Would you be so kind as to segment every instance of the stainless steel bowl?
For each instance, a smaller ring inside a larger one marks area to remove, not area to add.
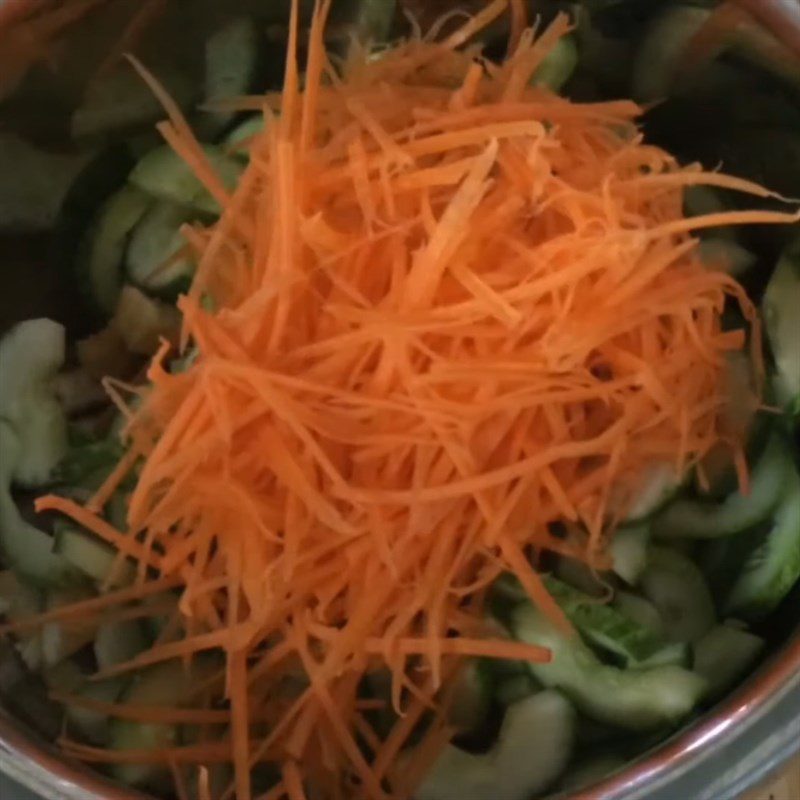
[[[800,750],[800,628],[795,624],[800,618],[800,590],[796,589],[793,598],[783,605],[771,654],[744,684],[705,715],[600,784],[560,798],[576,800],[732,800],[764,780]],[[0,707],[0,771],[47,800],[142,800],[146,796],[108,781],[95,772],[60,755],[50,744]],[[4,234],[0,219],[0,334],[12,323],[29,316],[51,315],[73,327],[82,325],[63,280],[53,268],[45,268],[47,245],[33,237],[21,238]],[[10,4],[22,0],[4,0]]]

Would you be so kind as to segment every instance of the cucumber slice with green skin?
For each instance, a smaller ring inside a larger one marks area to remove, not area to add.
[[[480,729],[485,723],[491,707],[493,691],[493,676],[487,664],[479,659],[470,659],[464,666],[459,675],[450,711],[449,720],[459,731],[470,732]]]
[[[108,744],[110,737],[111,721],[107,715],[91,710],[80,705],[67,703],[64,707],[65,717],[68,730],[82,740],[94,745],[103,746]],[[99,681],[87,681],[70,692],[81,698],[108,703],[116,703],[124,692],[128,684],[128,679],[120,677]]]
[[[786,405],[791,415],[800,416],[800,312],[800,238],[781,257],[767,287],[762,305],[769,340],[776,366],[775,386],[779,401]]]
[[[131,184],[152,197],[185,206],[196,211],[216,216],[221,212],[220,206],[198,179],[192,170],[172,149],[165,145],[150,151],[135,166],[129,177]],[[224,186],[230,191],[236,187],[244,167],[240,160],[228,156],[218,147],[208,145],[203,148],[206,156]]]
[[[76,262],[77,279],[85,295],[103,316],[110,317],[114,314],[124,282],[124,264],[126,251],[131,233],[148,209],[152,201],[147,194],[131,186],[125,186],[109,198],[99,210],[92,223],[86,231],[79,247]]]
[[[101,624],[96,631],[93,644],[96,660],[100,671],[128,661],[141,653],[149,647],[149,642],[139,620],[126,620],[122,622],[110,622]]]
[[[67,521],[57,520],[55,527],[53,546],[53,552],[87,577],[99,584],[106,580],[114,565],[117,553],[113,548],[86,531]],[[120,573],[119,578],[113,582],[116,587],[130,584],[135,576],[135,566],[130,562]]]
[[[650,538],[650,524],[643,523],[641,524],[621,527],[614,532],[610,547],[610,553],[612,561],[612,570],[629,585],[636,585],[646,567],[648,546]]]
[[[51,480],[53,471],[66,452],[68,439],[66,418],[55,395],[54,380],[65,359],[66,334],[63,326],[48,319],[34,319],[17,324],[0,339],[0,418],[12,427],[19,441],[13,457],[4,453],[2,468],[10,481],[33,487],[42,486]]]
[[[627,667],[639,669],[662,664],[683,664],[687,658],[685,648],[677,647],[657,635],[649,628],[640,625],[616,610],[613,606],[602,603],[552,578],[546,578],[546,587],[568,618],[591,645],[614,657]]]
[[[773,432],[752,473],[750,491],[746,496],[737,491],[720,503],[688,499],[680,499],[669,505],[653,524],[654,536],[665,540],[684,537],[704,539],[730,535],[744,531],[768,519],[782,496],[793,465],[792,458],[787,446],[779,434]]]
[[[258,89],[259,79],[263,71],[262,57],[264,52],[258,27],[253,19],[246,17],[237,17],[228,22],[210,36],[205,45],[205,102],[210,103],[223,99],[241,96]],[[212,137],[224,129],[236,115],[232,112],[212,112],[199,119],[199,128],[201,132]]]
[[[660,614],[654,605],[648,600],[631,592],[619,591],[615,593],[612,605],[619,613],[662,638],[665,636],[665,626]]]
[[[179,230],[182,225],[194,220],[197,214],[187,207],[163,201],[151,206],[132,232],[125,259],[127,277],[130,282],[147,293],[166,300],[176,300],[179,294],[187,292],[196,268],[195,261],[187,251],[187,242]],[[177,256],[184,250],[186,255]]]
[[[196,659],[189,672],[179,661],[166,662],[143,671],[137,675],[119,700],[130,705],[179,707],[188,705],[192,699],[192,689],[196,681],[208,676],[212,670],[219,666],[219,661],[211,656]],[[177,745],[180,740],[180,726],[167,724],[148,724],[119,719],[115,719],[110,722],[109,747],[116,750],[139,749],[158,749]],[[115,764],[111,770],[112,776],[128,786],[157,790],[170,782],[170,771],[162,765],[144,764]]]
[[[52,667],[63,661],[93,641],[97,630],[96,621],[92,619],[88,621],[78,620],[61,621],[57,620],[46,622],[41,629],[43,659],[45,666]],[[48,610],[63,607],[92,597],[93,593],[85,587],[71,587],[66,589],[55,589],[48,592],[46,606]]]
[[[531,85],[547,87],[554,92],[559,92],[570,78],[577,67],[579,62],[579,55],[577,43],[573,35],[562,36],[551,50],[534,73],[531,81]]]
[[[647,566],[641,578],[640,585],[643,594],[657,609],[663,621],[666,640],[683,643],[698,641],[716,622],[716,612],[713,599],[703,574],[692,560],[680,553],[664,547],[653,547],[650,551]]]
[[[694,644],[694,671],[703,676],[708,682],[708,699],[717,699],[723,695],[745,676],[750,668],[757,660],[765,648],[765,641],[760,637],[747,631],[725,624],[714,627]]]
[[[678,493],[684,481],[681,477],[677,475],[673,465],[666,462],[655,462],[645,469],[633,502],[628,510],[624,525],[638,524],[648,520],[668,504]]]
[[[450,745],[441,754],[413,795],[418,800],[527,800],[548,788],[560,775],[569,762],[575,741],[576,715],[569,702],[557,691],[543,691],[520,701],[508,708],[496,743],[489,752],[480,754],[470,753]]]
[[[63,484],[69,487],[82,488],[93,490],[98,487],[97,478],[108,474],[124,454],[124,449],[119,441],[112,437],[97,441],[89,442],[76,447],[70,447],[65,456],[55,469],[53,477],[55,482]]]
[[[225,152],[232,156],[247,159],[249,158],[249,151],[247,146],[253,138],[261,134],[265,127],[265,119],[263,115],[255,115],[247,118],[230,132],[224,141],[223,147]]]
[[[573,701],[579,710],[596,720],[632,730],[646,731],[679,722],[690,714],[705,693],[706,684],[703,678],[679,666],[661,666],[639,670],[625,670],[603,664],[594,653],[580,638],[563,633],[530,604],[521,604],[513,611],[511,629],[518,640],[547,648],[552,652],[552,660],[548,663],[529,663],[530,670],[544,685],[560,689]]]
[[[0,552],[18,576],[36,587],[70,586],[83,581],[82,574],[64,558],[52,552],[53,539],[43,531],[35,527],[23,519],[10,492],[11,475],[19,458],[22,445],[14,430],[6,422],[0,421],[0,507]]]
[[[764,540],[748,557],[738,577],[730,591],[725,607],[727,613],[740,615],[748,619],[761,617],[775,609],[800,579],[800,475],[793,464],[783,491],[784,495],[775,512],[774,518]]]

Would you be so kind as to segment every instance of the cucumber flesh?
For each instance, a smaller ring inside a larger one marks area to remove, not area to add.
[[[531,675],[525,674],[510,675],[500,680],[497,685],[494,692],[495,699],[503,706],[509,706],[533,694],[539,688]]]
[[[664,539],[687,537],[704,539],[730,535],[744,531],[768,519],[782,496],[792,465],[792,457],[780,434],[774,432],[757,462],[752,474],[749,494],[744,495],[737,491],[720,503],[689,499],[680,499],[669,505],[654,522],[653,530],[655,536]]]
[[[58,520],[56,524],[54,538],[53,551],[80,572],[97,583],[102,583],[107,579],[116,560],[117,553],[113,548],[72,523]],[[118,579],[113,582],[116,587],[130,584],[135,576],[135,568],[132,563],[128,563],[121,572]]]
[[[185,206],[196,211],[217,216],[221,210],[217,201],[213,198],[188,165],[169,146],[163,146],[150,151],[138,162],[129,177],[130,182],[136,187],[152,197]],[[225,187],[230,191],[236,187],[244,167],[239,160],[228,156],[219,148],[208,145],[203,148],[210,163]]]
[[[570,78],[577,67],[579,62],[579,54],[577,45],[574,36],[568,35],[561,38],[547,55],[534,73],[531,84],[535,86],[544,86],[555,92],[559,92]]]
[[[800,579],[800,474],[792,463],[788,479],[785,483],[783,497],[779,504],[763,542],[750,554],[731,589],[725,606],[727,613],[740,615],[749,619],[761,617],[775,609]]]
[[[496,743],[489,752],[481,754],[469,753],[450,745],[443,751],[415,793],[415,800],[526,800],[548,788],[561,774],[570,759],[575,740],[576,718],[570,703],[557,691],[543,691],[522,700],[508,708]]]
[[[520,604],[512,614],[512,631],[518,640],[548,648],[553,655],[550,663],[530,663],[529,667],[536,678],[545,685],[559,689],[572,699],[578,709],[594,719],[631,730],[649,730],[676,723],[687,717],[694,709],[706,690],[705,679],[679,666],[661,666],[639,670],[624,670],[603,664],[589,647],[577,637],[571,637],[560,631],[536,609],[529,604]]]
[[[547,578],[546,587],[572,623],[590,644],[601,651],[611,655],[630,668],[643,668],[656,664],[683,663],[686,655],[684,651],[655,634],[651,629],[638,624],[612,606],[601,602],[570,587],[552,578]]]
[[[187,672],[182,663],[176,661],[166,662],[143,671],[137,675],[122,696],[120,701],[130,705],[182,707],[190,703],[195,679],[201,680],[220,665],[215,658],[196,658],[191,670]],[[115,719],[110,722],[109,745],[110,749],[154,749],[174,746],[179,743],[180,726],[167,724],[148,724],[119,719]],[[144,764],[117,764],[112,767],[112,776],[131,787],[154,789],[163,788],[170,778],[169,769],[162,765]]]
[[[791,414],[800,415],[800,315],[797,310],[800,306],[800,238],[796,243],[783,254],[767,287],[762,306],[769,340],[776,366],[775,384],[779,401],[788,406]]]
[[[249,153],[247,148],[251,140],[262,133],[265,127],[265,120],[264,116],[259,114],[248,117],[231,131],[225,139],[224,144],[224,149],[227,154],[245,159],[249,157]]]
[[[648,600],[632,592],[618,591],[615,595],[612,605],[618,612],[661,637],[665,636],[665,626],[660,614],[654,605]]]
[[[248,17],[237,17],[228,22],[210,36],[205,45],[205,102],[212,102],[244,95],[257,89],[262,53],[259,31],[255,21]],[[199,121],[202,132],[213,135],[226,127],[234,116],[233,112],[212,112]]]
[[[732,688],[747,672],[765,649],[765,640],[745,630],[738,629],[727,624],[714,627],[694,644],[694,671],[703,676],[708,682],[708,695],[710,699],[716,699]]]
[[[698,641],[716,622],[716,613],[713,599],[703,574],[691,559],[671,549],[660,547],[652,547],[650,553],[647,566],[640,581],[642,593],[657,609],[664,623],[665,636],[669,641],[684,643]]]
[[[21,441],[9,424],[0,421],[0,507],[0,550],[6,561],[20,577],[35,586],[44,587],[73,585],[81,582],[81,573],[59,555],[52,552],[53,541],[51,537],[22,518],[11,494],[10,480],[21,451]]]
[[[108,744],[110,736],[111,722],[107,715],[80,706],[67,703],[64,708],[67,728],[79,738],[91,744],[103,746]],[[79,697],[106,703],[114,703],[119,700],[127,685],[127,679],[120,677],[99,681],[85,682],[73,691]]]
[[[650,536],[650,524],[639,524],[619,528],[614,532],[612,541],[610,545],[610,553],[612,561],[612,570],[629,585],[634,585],[638,582],[646,566],[647,560],[647,553]]]
[[[190,209],[163,200],[154,204],[146,213],[132,233],[126,256],[126,273],[129,281],[149,294],[169,300],[175,300],[179,294],[188,291],[195,268],[195,262],[187,250],[187,242],[179,230],[182,225],[191,221],[198,215]],[[185,255],[180,255],[181,251],[185,251]]]
[[[48,319],[35,319],[19,323],[3,336],[0,343],[0,417],[13,428],[20,442],[13,457],[5,452],[0,470],[8,475],[8,480],[30,486],[41,486],[50,480],[54,469],[67,451],[67,427],[66,418],[55,395],[54,379],[65,358],[66,336],[63,326]]]
[[[93,646],[96,660],[100,671],[128,661],[141,653],[149,647],[149,643],[142,626],[139,620],[126,620],[122,622],[103,623],[98,627],[94,636]]]
[[[647,520],[655,514],[674,498],[680,488],[682,481],[676,474],[673,465],[666,462],[655,462],[646,468],[633,502],[628,510],[625,521],[625,525],[632,525]]]
[[[46,666],[51,667],[60,663],[93,641],[97,629],[95,620],[91,619],[88,622],[84,620],[52,621],[45,623],[41,629],[43,660]],[[48,609],[54,609],[70,605],[93,596],[91,592],[82,587],[71,587],[67,589],[53,589],[48,594],[46,605]]]
[[[125,255],[131,233],[148,209],[152,201],[147,194],[132,186],[124,186],[103,204],[87,229],[77,252],[76,269],[81,288],[96,309],[106,318],[113,316],[124,284],[124,268]]]

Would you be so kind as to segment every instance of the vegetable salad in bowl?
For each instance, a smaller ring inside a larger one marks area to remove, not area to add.
[[[800,476],[796,438],[800,401],[800,193],[747,168],[709,169],[702,136],[680,138],[730,73],[757,71],[763,108],[795,109],[799,64],[792,37],[775,34],[742,3],[673,6],[646,12],[634,1],[537,4],[491,0],[445,13],[385,2],[289,4],[267,12],[248,2],[234,18],[205,3],[190,25],[205,36],[202,52],[159,49],[187,21],[177,4],[74,1],[55,8],[35,2],[0,9],[0,32],[16,44],[0,92],[12,109],[26,81],[47,89],[47,59],[75,50],[80,21],[117,31],[84,42],[96,50],[63,124],[80,152],[54,155],[35,119],[4,135],[42,170],[59,202],[30,216],[12,190],[7,205],[34,230],[49,229],[56,266],[74,282],[81,319],[75,327],[42,317],[17,322],[0,339],[0,594],[3,702],[17,716],[37,724],[65,757],[91,765],[120,784],[164,797],[362,800],[525,800],[591,785],[670,736],[736,687],[771,648],[770,626],[800,579]],[[620,90],[619,66],[634,82]]]

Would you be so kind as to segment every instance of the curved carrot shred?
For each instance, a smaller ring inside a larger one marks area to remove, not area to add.
[[[415,36],[338,77],[329,73],[322,37],[329,1],[317,2],[303,88],[297,71],[298,4],[294,2],[283,105],[247,146],[252,158],[233,192],[222,187],[176,105],[139,65],[171,116],[159,129],[225,209],[218,224],[190,238],[201,263],[189,295],[180,300],[185,339],[198,353],[180,375],[169,374],[162,349],[148,373],[151,384],[135,409],[120,396],[133,449],[93,501],[98,507],[136,458],[143,464],[128,510],[133,537],[116,531],[94,512],[61,498],[42,498],[38,507],[62,511],[150,571],[181,585],[180,619],[153,649],[102,673],[107,677],[214,648],[227,654],[226,680],[208,688],[209,703],[230,703],[231,739],[172,749],[156,760],[201,764],[224,757],[234,765],[234,780],[223,796],[250,800],[250,767],[271,760],[283,776],[269,796],[298,800],[321,789],[349,800],[404,799],[413,780],[395,782],[390,768],[425,719],[432,719],[411,771],[417,780],[447,739],[448,683],[466,657],[547,660],[548,651],[479,633],[488,584],[503,570],[514,572],[530,597],[556,625],[572,630],[531,560],[543,550],[569,553],[597,569],[608,561],[606,546],[649,470],[665,463],[686,471],[724,444],[746,486],[744,450],[720,424],[726,354],[745,345],[744,332],[724,332],[720,316],[727,301],[738,302],[750,324],[756,376],[761,374],[758,316],[739,284],[700,261],[693,232],[718,225],[797,222],[799,213],[741,211],[684,219],[682,202],[685,186],[708,184],[765,197],[769,192],[749,182],[677,164],[669,154],[644,143],[636,127],[637,107],[628,101],[574,104],[528,82],[531,73],[570,26],[562,15],[538,37],[521,29],[521,3],[514,1],[516,46],[506,66],[478,65],[461,45],[507,9],[507,0],[495,0],[441,43]],[[357,685],[376,669],[390,675],[397,722],[382,739],[362,716]],[[104,754],[69,743],[68,752],[90,761],[153,759],[149,753]],[[563,519],[582,527],[583,535],[563,542],[547,526]],[[109,596],[125,603],[151,590],[152,581]],[[272,97],[238,100],[239,107],[275,108]],[[220,705],[208,705],[196,718],[218,719]],[[263,736],[254,722],[273,722]]]

